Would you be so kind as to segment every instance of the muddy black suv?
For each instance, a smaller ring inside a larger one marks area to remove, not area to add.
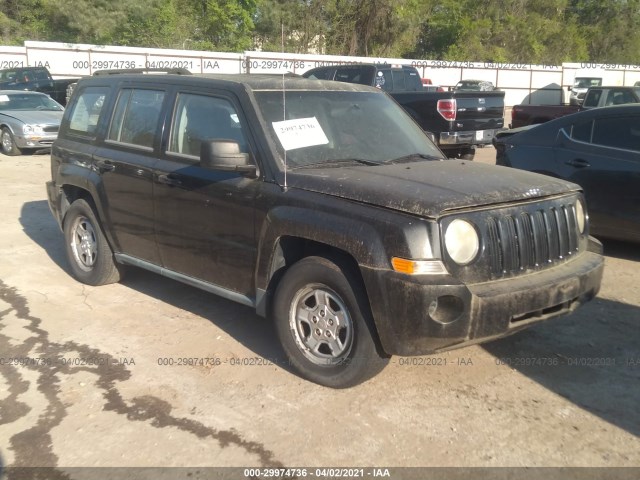
[[[604,266],[600,244],[590,238],[584,199],[578,185],[524,171],[447,159],[400,106],[378,89],[353,84],[273,76],[120,75],[81,79],[67,109],[51,157],[52,180],[47,185],[50,208],[62,228],[71,271],[78,280],[94,286],[119,281],[128,266],[143,268],[239,302],[273,319],[290,364],[305,378],[334,388],[357,384],[381,370],[390,355],[420,355],[507,335],[536,322],[567,313],[597,295]]]

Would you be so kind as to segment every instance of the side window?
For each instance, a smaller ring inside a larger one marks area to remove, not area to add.
[[[594,126],[592,143],[600,145],[629,150],[640,151],[640,116],[633,116],[631,117],[611,117],[596,119]]]
[[[379,85],[379,79],[376,79],[376,86],[380,87],[385,91],[390,91],[394,90],[394,81],[393,83],[394,78],[392,76],[390,68],[389,70],[382,70],[377,73],[382,73],[383,80]]]
[[[328,80],[329,80],[333,78],[333,71],[335,71],[331,68],[323,68],[315,71],[307,78],[313,79]]]
[[[584,101],[584,106],[587,107],[597,107],[600,100],[602,94],[602,90],[598,89],[596,90],[590,89]]]
[[[338,68],[336,72],[335,79],[337,81],[352,83],[363,84],[368,85],[367,80],[367,73],[365,69],[357,67],[349,67],[345,68]]]
[[[133,89],[122,89],[119,95],[108,135],[109,140],[135,145],[152,149],[156,132],[161,109],[165,93],[157,90]]]
[[[45,80],[43,81],[49,80],[48,72],[44,69],[38,69],[33,72],[34,74],[34,79],[39,80]]]
[[[571,129],[571,137],[575,140],[590,143],[591,139],[593,121],[589,120],[581,123],[574,124]]]
[[[95,135],[95,132],[108,90],[106,87],[89,87],[79,92],[74,102],[68,115],[69,121],[69,130],[74,133],[86,135]]]
[[[403,70],[392,70],[393,86],[394,91],[406,91],[407,89],[405,82],[405,76]]]
[[[633,97],[629,91],[617,89],[614,89],[609,92],[606,102],[606,106],[619,105],[634,102]]]
[[[412,70],[406,69],[404,71],[404,76],[405,84],[407,91],[422,91],[422,84],[421,79],[417,72]]]
[[[169,146],[168,152],[199,157],[201,144],[203,140],[224,139],[232,140],[239,143],[241,152],[248,152],[246,139],[236,111],[232,104],[225,99],[203,95],[186,93],[180,93],[177,98],[176,105],[171,127]]]

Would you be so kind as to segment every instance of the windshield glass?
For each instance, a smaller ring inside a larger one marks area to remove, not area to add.
[[[276,144],[283,162],[285,147],[288,168],[294,168],[315,165],[357,162],[363,164],[383,163],[414,155],[421,161],[420,155],[438,159],[445,158],[419,127],[399,106],[384,94],[372,92],[332,91],[286,91],[286,115],[283,111],[283,95],[281,91],[256,91],[255,95],[269,133]]]
[[[576,78],[575,80],[574,87],[577,88],[586,88],[598,86],[601,86],[602,81],[601,78]]]
[[[14,110],[27,111],[62,111],[63,107],[47,95],[41,94],[12,93],[10,94],[0,94],[0,111]]]

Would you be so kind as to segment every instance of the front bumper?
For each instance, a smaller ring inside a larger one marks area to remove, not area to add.
[[[486,130],[451,132],[441,132],[439,138],[439,145],[444,146],[491,144],[496,132],[503,129],[488,129]]]
[[[57,137],[57,132],[52,134],[32,135],[25,135],[21,136],[17,135],[14,136],[17,147],[21,149],[39,149],[50,148]]]
[[[573,260],[549,269],[512,278],[470,285],[454,284],[453,277],[443,276],[438,284],[425,284],[425,280],[437,283],[437,277],[413,277],[390,271],[362,271],[368,288],[372,311],[383,349],[389,355],[421,355],[481,342],[511,334],[534,323],[572,312],[577,307],[595,297],[600,287],[604,263],[599,242],[592,239],[590,250],[581,254]],[[370,281],[377,282],[372,289]]]

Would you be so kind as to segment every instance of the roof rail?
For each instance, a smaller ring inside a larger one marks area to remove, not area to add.
[[[189,75],[193,75],[189,70],[182,68],[173,68],[169,69],[155,68],[134,68],[132,69],[117,69],[97,70],[92,74],[95,76],[111,75],[122,74],[134,74],[138,73],[147,74],[166,74]]]

